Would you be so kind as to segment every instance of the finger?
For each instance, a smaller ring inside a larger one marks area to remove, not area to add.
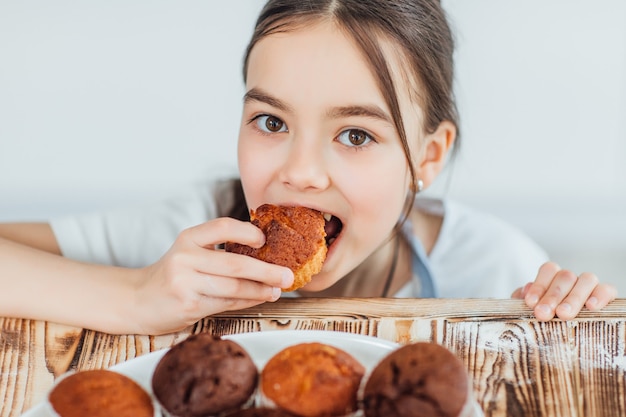
[[[596,275],[591,273],[582,273],[577,279],[574,286],[564,300],[556,307],[555,312],[558,317],[564,319],[572,319],[579,313],[597,286],[599,281]]]
[[[539,268],[537,276],[535,280],[528,288],[524,299],[529,308],[534,308],[547,291],[556,273],[562,269],[555,262],[546,262]]]
[[[201,248],[197,248],[193,253],[194,259],[189,261],[196,271],[204,274],[225,277],[231,277],[254,281],[273,287],[287,288],[292,285],[294,278],[293,272],[289,268],[282,266],[273,264],[245,255],[220,251],[214,251]]]
[[[274,287],[253,281],[249,280],[229,277],[220,277],[198,274],[195,278],[194,286],[196,291],[203,296],[216,298],[229,299],[237,299],[261,302],[278,300],[282,292],[280,287]]]
[[[616,288],[612,285],[608,284],[601,284],[596,286],[590,296],[587,300],[585,304],[588,309],[593,310],[597,310],[605,307],[605,306],[616,298],[618,293]]]
[[[518,288],[512,293],[511,298],[516,299],[524,299],[525,296],[529,288],[531,287],[532,283],[527,283],[525,286]]]
[[[187,237],[198,246],[205,247],[209,247],[229,241],[244,244],[252,247],[259,248],[265,244],[265,236],[262,231],[251,223],[241,221],[231,218],[224,217],[215,219],[187,229],[180,234]]]
[[[234,311],[243,310],[244,308],[248,308],[256,306],[263,303],[264,302],[260,302],[253,300],[229,300],[229,303],[228,301],[225,309],[224,307],[224,311]]]
[[[540,320],[550,320],[555,316],[557,306],[561,303],[574,287],[578,279],[578,277],[572,272],[568,270],[560,270],[554,276],[549,286],[534,308],[535,316]]]
[[[179,299],[174,309],[172,314],[168,314],[167,319],[173,322],[169,325],[164,324],[164,320],[160,320],[159,326],[172,327],[177,325],[177,323],[183,323],[186,325],[192,324],[202,318],[221,312],[229,310],[238,310],[261,304],[267,301],[276,301],[273,300],[245,299],[231,296],[223,297],[202,294],[198,292],[188,289],[190,291]]]
[[[235,311],[255,306],[264,303],[264,300],[250,300],[235,298],[222,298],[198,295],[196,302],[193,306],[193,310],[189,311],[187,323],[191,324],[205,317],[215,314],[216,312],[231,311]]]

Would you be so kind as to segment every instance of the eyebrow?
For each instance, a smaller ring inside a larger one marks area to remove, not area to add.
[[[285,112],[293,112],[293,109],[288,105],[279,99],[274,97],[260,89],[256,88],[252,88],[251,90],[247,91],[244,97],[244,103],[255,101],[264,103]]]
[[[382,109],[379,106],[368,104],[366,105],[353,105],[333,107],[326,112],[328,117],[336,119],[347,117],[366,117],[382,121],[393,125],[392,118]],[[244,103],[255,101],[264,103],[285,112],[293,113],[293,108],[281,100],[258,88],[253,88],[244,94]]]
[[[339,118],[357,116],[366,117],[383,121],[392,124],[392,120],[390,116],[378,106],[374,105],[352,105],[346,106],[332,108],[327,113],[330,118]]]

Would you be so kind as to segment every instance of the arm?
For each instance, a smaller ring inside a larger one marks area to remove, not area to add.
[[[2,238],[51,253],[61,255],[60,249],[51,227],[46,223],[0,223],[0,238]]]
[[[513,298],[524,299],[527,305],[532,308],[536,317],[540,320],[550,320],[556,316],[565,320],[575,318],[584,306],[591,310],[600,310],[617,297],[617,289],[612,285],[600,283],[596,274],[585,272],[578,276],[571,271],[562,269],[556,264],[552,262],[546,262],[540,268],[534,282],[527,284],[523,287],[518,289],[512,294]]]
[[[51,321],[113,333],[159,334],[179,330],[206,316],[228,310],[240,309],[278,299],[281,289],[291,285],[294,276],[289,269],[248,257],[215,250],[215,245],[230,240],[257,247],[264,243],[263,233],[251,224],[223,217],[183,231],[166,254],[156,263],[147,267],[134,269],[77,262],[39,248],[55,249],[55,242],[47,241],[34,243],[38,248],[0,237],[0,306],[0,316],[18,317]],[[31,241],[37,236],[14,232],[21,242]],[[46,227],[35,227],[41,231]]]
[[[78,263],[60,256],[5,239],[0,237],[0,287],[4,289],[0,293],[0,316],[16,317],[45,320],[83,327],[112,331],[128,328],[129,324],[124,322],[125,309],[129,301],[128,283],[134,271],[125,269]]]

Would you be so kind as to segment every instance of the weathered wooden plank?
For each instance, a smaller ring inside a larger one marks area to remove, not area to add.
[[[336,316],[358,318],[380,318],[384,317],[401,318],[472,318],[482,317],[500,320],[505,319],[522,319],[534,320],[532,312],[521,300],[505,299],[405,299],[379,298],[298,298],[281,299],[274,303],[268,303],[235,312],[226,312],[213,316],[218,317],[240,318],[247,317],[253,318],[261,316],[278,318],[305,317],[323,317]],[[579,314],[576,320],[588,318],[598,320],[613,318],[620,319],[626,317],[626,299],[618,299],[600,311],[595,312],[584,309]]]
[[[625,395],[626,375],[626,336],[625,321],[610,320],[606,321],[577,321],[572,323],[574,340],[579,350],[574,359],[579,375],[579,400],[581,412],[580,416],[595,415],[610,415],[621,416],[626,415]]]
[[[181,332],[159,336],[113,335],[37,321],[0,318],[0,417],[17,416],[42,400],[55,378],[70,369],[87,369],[104,368],[177,343],[193,333],[208,332],[220,335],[237,333],[287,329],[340,331],[374,336],[400,343],[419,341],[435,341],[446,346],[462,359],[474,384],[475,395],[487,416],[589,416],[626,415],[626,299],[617,300],[600,312],[583,311],[576,320],[568,321],[555,320],[545,323],[534,320],[529,309],[519,300],[316,299],[287,299],[238,312],[223,313],[203,320]]]
[[[567,323],[558,321],[546,323],[501,321],[489,321],[456,321],[447,323],[446,337],[443,344],[456,353],[464,361],[475,384],[476,397],[488,416],[513,416],[517,415],[530,416],[571,416],[577,414],[572,408],[574,383],[571,373],[572,347],[569,343]]]
[[[19,391],[16,395],[16,386],[17,382],[20,377],[18,373],[18,354],[22,349],[23,341],[21,340],[23,336],[19,329],[19,325],[20,321],[15,319],[2,319],[2,337],[0,337],[0,347],[2,351],[0,354],[0,364],[2,371],[0,374],[0,414],[10,416],[13,409],[18,409],[22,408],[23,397],[19,399]]]

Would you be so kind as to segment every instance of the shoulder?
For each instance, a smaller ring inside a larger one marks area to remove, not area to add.
[[[522,230],[494,215],[451,200],[426,199],[416,202],[416,209],[434,213],[440,213],[443,217],[443,223],[436,243],[431,252],[429,258],[436,275],[441,295],[445,297],[508,297],[514,289],[534,279],[539,266],[548,259],[547,253]],[[458,283],[463,283],[461,290]]]
[[[196,183],[181,188],[158,201],[142,203],[127,207],[53,219],[50,222],[63,254],[67,257],[87,262],[94,262],[124,266],[144,266],[157,260],[170,246],[182,230],[218,217],[226,216],[235,204],[238,180],[230,178]]]

